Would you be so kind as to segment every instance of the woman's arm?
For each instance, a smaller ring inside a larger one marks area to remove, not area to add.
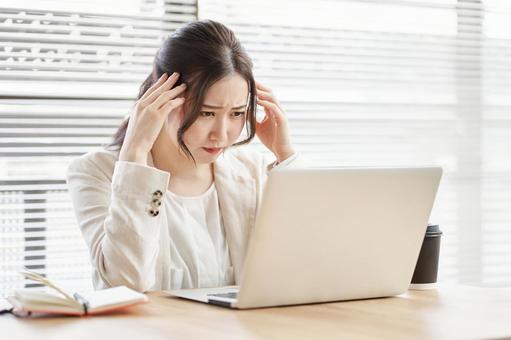
[[[68,170],[68,183],[77,219],[90,250],[93,263],[101,279],[108,286],[125,285],[140,291],[146,291],[154,285],[156,278],[156,263],[159,250],[158,241],[161,236],[162,215],[158,212],[170,178],[169,173],[147,166],[147,159],[151,149],[165,122],[170,117],[178,121],[177,112],[184,102],[183,94],[186,88],[185,84],[174,87],[179,77],[178,72],[168,76],[165,72],[142,96],[135,104],[130,116],[125,136],[117,159],[107,153],[97,153],[79,158],[72,163]],[[108,176],[113,173],[111,180]]]
[[[151,167],[129,162],[117,161],[114,168],[111,183],[104,165],[110,163],[110,172],[113,159],[104,160],[105,157],[114,157],[105,153],[99,155],[100,160],[85,156],[77,159],[68,168],[68,185],[78,223],[90,251],[92,262],[101,278],[107,286],[125,285],[138,291],[148,291],[155,283],[156,271],[156,263],[159,251],[159,241],[162,225],[162,214],[151,214],[150,209],[157,208],[157,202],[152,201],[158,196],[157,191],[165,193],[169,179],[169,173]],[[163,205],[163,196],[159,200]]]

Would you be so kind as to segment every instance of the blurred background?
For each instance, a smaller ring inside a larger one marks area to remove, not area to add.
[[[108,143],[123,117],[128,114],[141,83],[151,71],[153,58],[162,40],[177,28],[191,21],[208,18],[221,21],[235,31],[254,61],[256,78],[274,89],[288,115],[292,140],[297,150],[318,166],[443,166],[444,175],[430,220],[443,230],[439,280],[488,287],[511,286],[511,2],[494,0],[291,0],[125,0],[121,1],[83,0],[3,0],[0,6],[0,297],[8,295],[16,288],[32,286],[17,273],[24,265],[74,289],[91,289],[89,255],[75,220],[65,182],[66,167],[73,158]],[[247,147],[267,152],[258,141]]]

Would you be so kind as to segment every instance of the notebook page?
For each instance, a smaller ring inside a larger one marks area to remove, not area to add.
[[[39,291],[27,289],[16,289],[14,295],[23,305],[28,307],[37,306],[65,306],[77,308],[80,308],[81,305],[75,301],[71,301],[54,292],[49,292]]]
[[[99,309],[103,309],[109,307],[129,305],[134,303],[141,302],[147,302],[148,298],[143,294],[124,286],[120,286],[118,287],[110,288],[102,290],[80,293],[83,298],[89,302],[89,310],[92,312]]]

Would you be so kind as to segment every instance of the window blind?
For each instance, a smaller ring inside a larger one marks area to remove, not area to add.
[[[316,166],[396,166],[441,165],[445,172],[431,220],[443,229],[440,279],[486,285],[507,285],[511,282],[510,215],[508,208],[511,194],[509,129],[511,124],[509,91],[511,40],[510,28],[511,5],[504,1],[400,0],[318,1],[222,1],[208,0],[194,1],[127,0],[119,7],[96,0],[68,2],[5,0],[0,7],[0,293],[4,297],[15,288],[29,285],[17,273],[22,264],[74,288],[90,287],[90,270],[87,251],[75,222],[64,179],[67,165],[71,159],[107,142],[129,108],[141,82],[150,70],[152,59],[162,37],[180,25],[197,17],[214,19],[225,23],[237,33],[253,58],[257,78],[274,89],[288,114],[292,138],[297,149]],[[248,147],[267,152],[258,142]]]
[[[126,0],[121,4],[95,0],[66,2],[45,0],[37,1],[3,1],[0,7],[0,296],[6,296],[16,288],[32,286],[17,273],[23,265],[74,289],[91,288],[91,271],[88,252],[76,223],[65,181],[65,173],[71,159],[111,141],[111,137],[132,104],[141,83],[151,71],[153,58],[163,39],[178,27],[197,18],[197,5],[195,0]]]
[[[199,18],[208,18],[224,22],[237,33],[254,60],[257,79],[273,88],[287,112],[293,141],[297,149],[316,166],[443,166],[444,175],[429,222],[439,224],[444,233],[442,240],[439,279],[488,286],[509,285],[511,281],[510,212],[511,180],[510,101],[511,5],[505,1],[453,0],[385,0],[333,1],[277,0],[264,2],[252,0],[200,0]],[[261,144],[251,146],[265,151]]]

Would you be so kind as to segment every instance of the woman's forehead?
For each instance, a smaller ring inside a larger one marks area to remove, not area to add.
[[[237,73],[235,73],[219,80],[212,85],[206,92],[203,105],[221,108],[229,108],[243,106],[247,105],[248,91],[248,85],[246,80],[242,76]]]

